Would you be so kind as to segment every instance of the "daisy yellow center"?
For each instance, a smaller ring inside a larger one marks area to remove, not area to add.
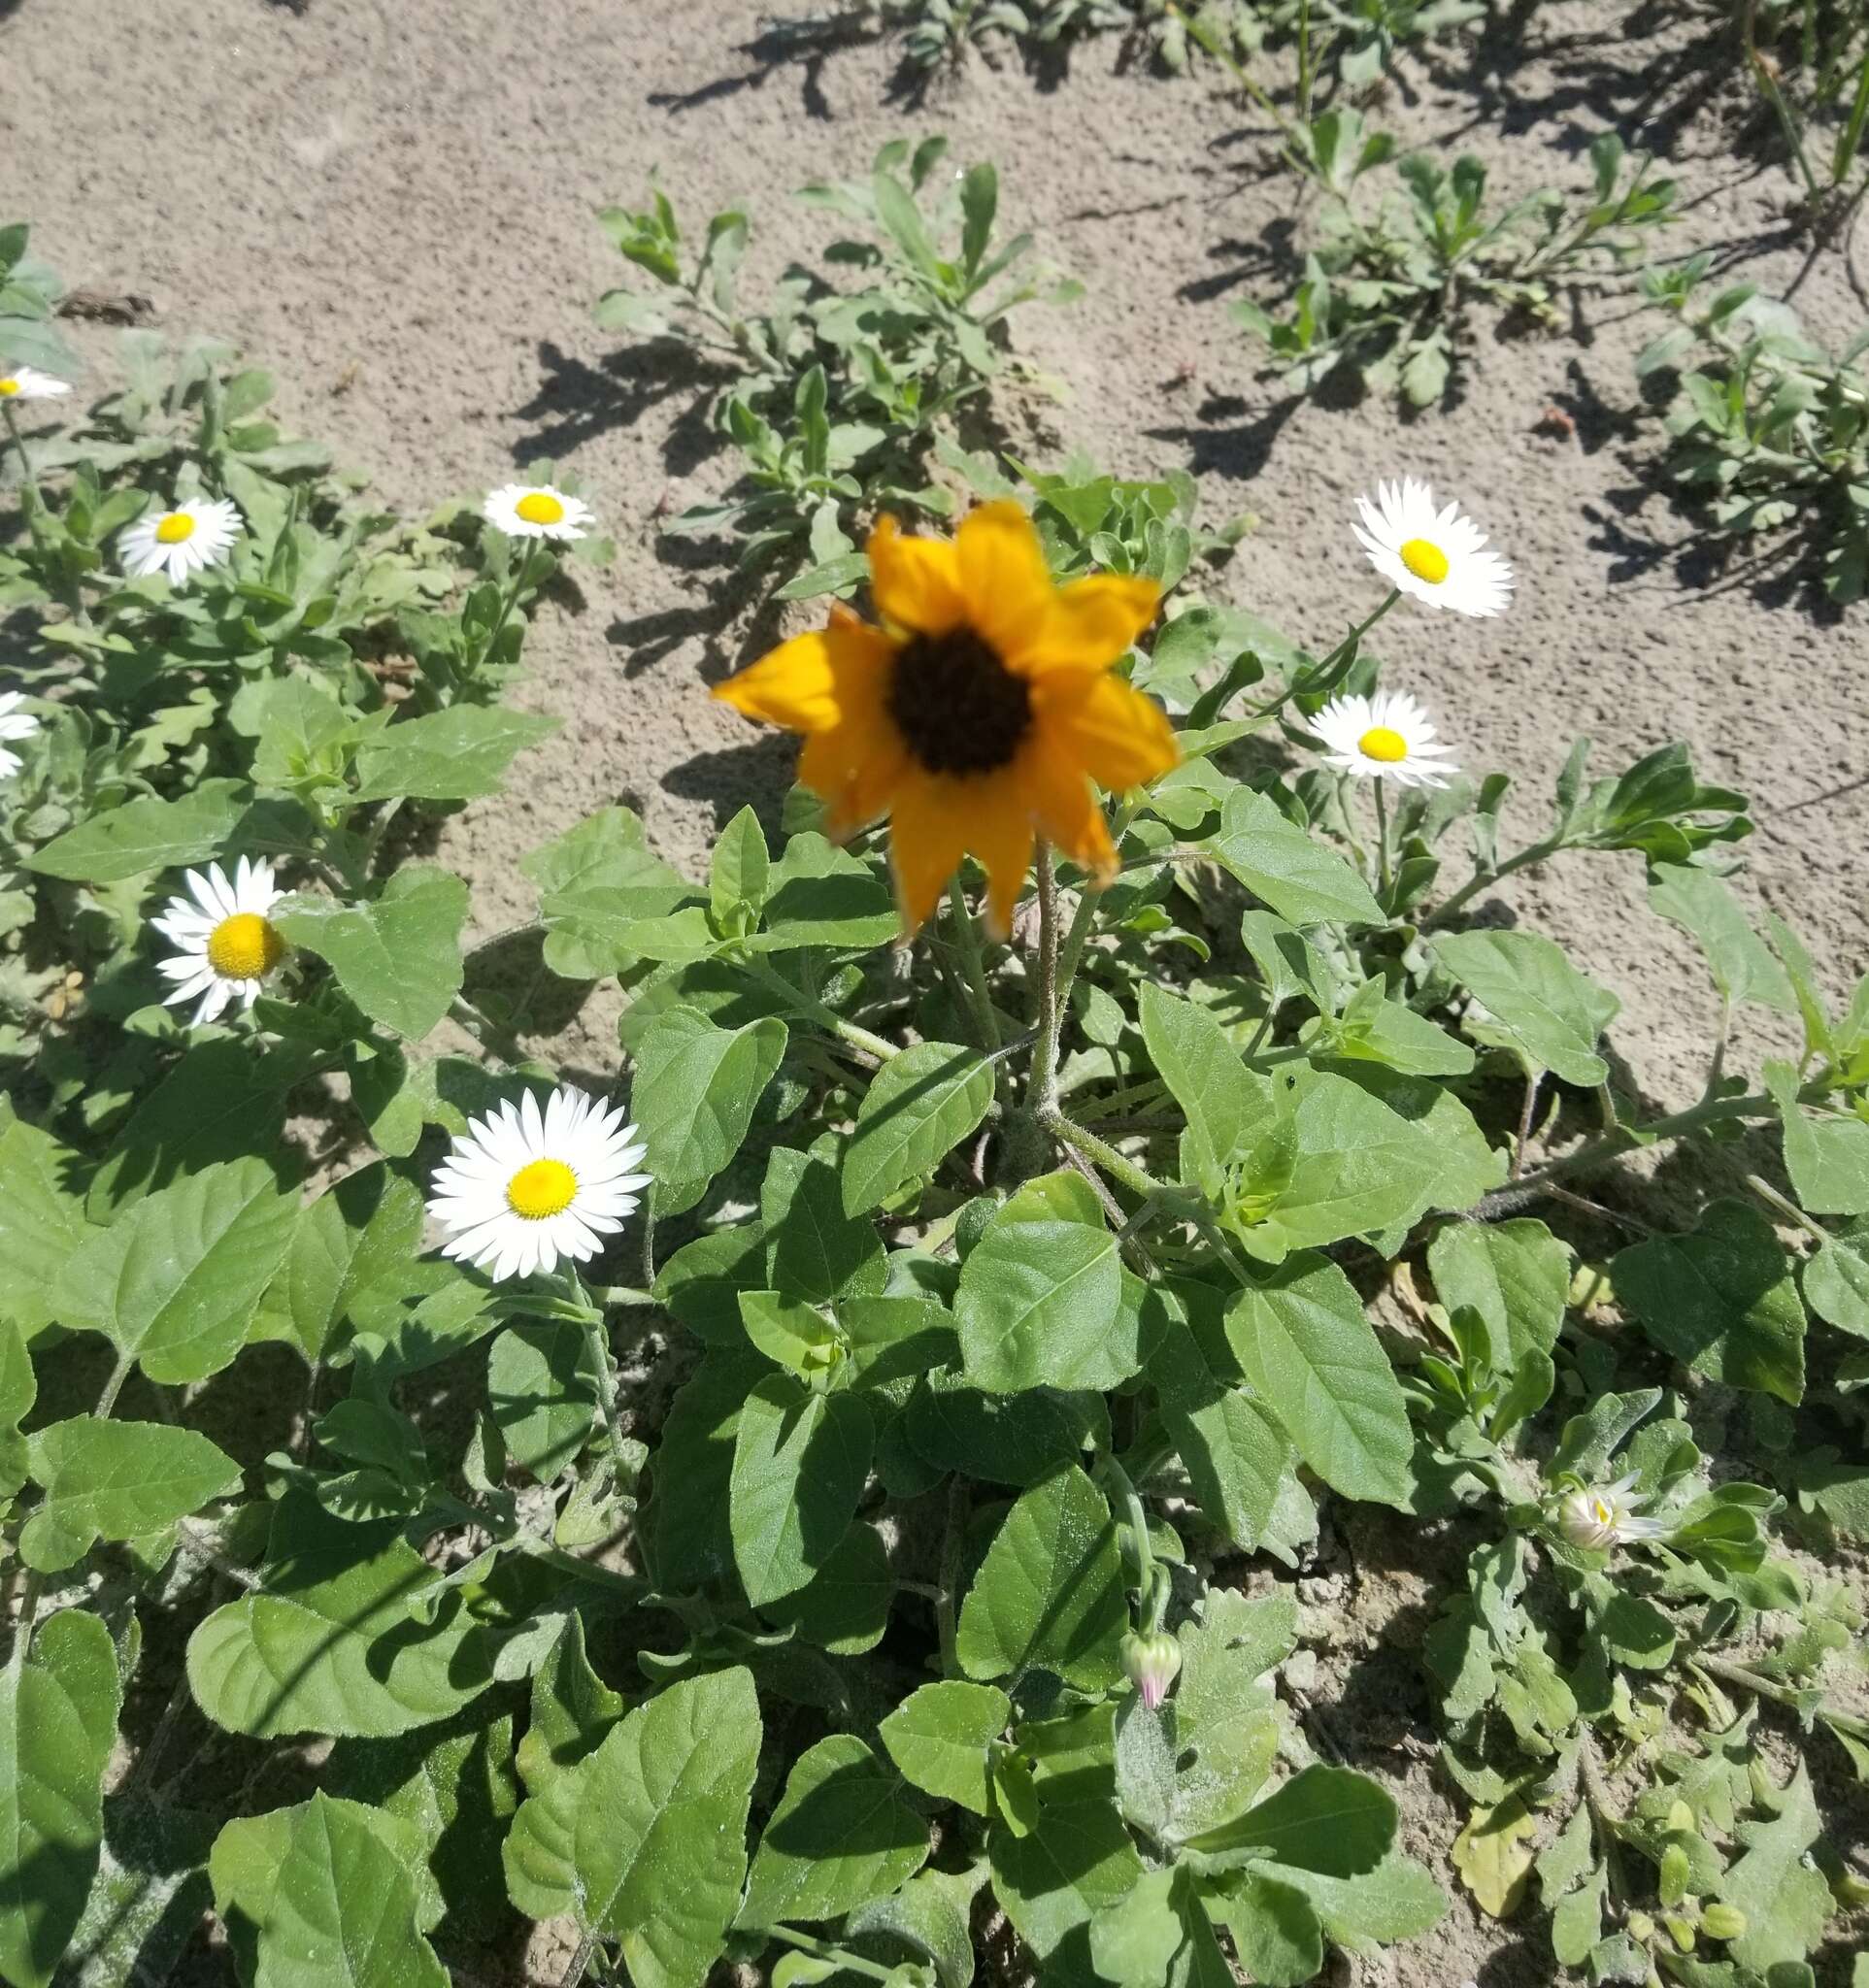
[[[575,1200],[578,1184],[574,1171],[562,1162],[547,1157],[530,1162],[514,1174],[507,1185],[507,1201],[514,1213],[527,1220],[545,1219],[562,1212]]]
[[[192,536],[195,528],[195,519],[189,513],[174,512],[161,516],[155,528],[155,539],[160,544],[173,545],[184,542]]]
[[[1447,580],[1451,562],[1440,547],[1427,540],[1418,538],[1405,542],[1399,548],[1399,557],[1410,573],[1426,583],[1438,585]]]
[[[210,967],[222,978],[248,980],[260,978],[278,963],[284,951],[284,944],[271,922],[255,912],[239,912],[220,921],[209,936],[205,949]]]
[[[20,382],[16,377],[0,378],[0,397],[10,397],[17,395],[21,390]]]
[[[1613,1509],[1603,1499],[1594,1500],[1594,1510],[1598,1523],[1605,1525],[1613,1524],[1615,1515]]]
[[[565,506],[557,497],[543,491],[532,491],[521,497],[515,506],[516,514],[522,521],[539,526],[551,526],[564,521]]]
[[[894,658],[888,699],[888,711],[912,756],[925,772],[940,775],[979,775],[999,771],[1014,759],[1033,719],[1027,680],[1008,669],[996,651],[976,632],[962,626],[940,636],[918,635],[903,646]]]
[[[1358,739],[1358,750],[1367,758],[1384,763],[1396,763],[1407,759],[1408,744],[1399,732],[1390,727],[1378,725],[1367,729]]]

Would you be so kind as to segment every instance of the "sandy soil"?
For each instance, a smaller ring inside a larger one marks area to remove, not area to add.
[[[1002,168],[1002,215],[1088,286],[1077,307],[1018,315],[1015,342],[1069,397],[1039,413],[1041,456],[1077,444],[1124,474],[1193,463],[1215,520],[1250,509],[1261,522],[1212,590],[1323,646],[1376,598],[1347,522],[1353,495],[1377,476],[1414,470],[1471,508],[1520,570],[1522,593],[1499,624],[1397,613],[1382,631],[1393,678],[1425,693],[1468,767],[1515,772],[1509,827],[1533,836],[1572,736],[1591,732],[1605,773],[1670,738],[1686,738],[1705,776],[1750,791],[1759,819],[1748,887],[1795,922],[1840,989],[1863,968],[1861,865],[1869,791],[1856,629],[1771,571],[1718,570],[1651,480],[1660,437],[1629,366],[1652,328],[1625,300],[1591,306],[1571,337],[1535,337],[1487,349],[1459,409],[1405,422],[1385,404],[1302,406],[1254,377],[1255,354],[1223,312],[1231,295],[1276,296],[1303,220],[1261,123],[1205,85],[1118,73],[1107,40],[1048,74],[974,61],[918,109],[901,100],[888,49],[863,43],[807,63],[775,58],[755,0],[202,0],[151,9],[113,0],[0,0],[0,128],[37,248],[75,282],[151,295],[165,331],[226,334],[279,374],[284,413],[412,509],[502,480],[517,463],[570,462],[618,541],[618,558],[544,616],[523,700],[567,721],[509,795],[449,823],[441,853],[472,879],[483,930],[529,914],[515,857],[608,801],[637,806],[665,853],[697,871],[711,832],[749,797],[770,805],[789,776],[790,746],[756,735],[706,693],[771,627],[747,593],[657,535],[655,519],[727,480],[693,416],[693,388],[643,365],[592,326],[589,304],[623,273],[590,211],[641,196],[654,168],[689,221],[733,203],[754,213],[748,293],[823,238],[822,220],[785,198],[807,180],[858,173],[886,137],[946,130],[961,158],[992,156]],[[1485,40],[1409,63],[1376,115],[1410,142],[1480,152],[1503,193],[1585,181],[1584,147],[1606,124],[1662,151],[1684,182],[1690,215],[1675,240],[1783,294],[1807,258],[1784,213],[1792,182],[1734,144],[1744,109],[1701,14],[1574,0],[1518,14]],[[1678,1105],[1696,1093],[1717,1003],[1685,944],[1646,914],[1636,857],[1576,857],[1530,883],[1519,903],[1624,998],[1613,1041],[1650,1097]],[[1502,1984],[1550,1978],[1539,1936],[1506,1944],[1459,1905],[1433,1945],[1359,1978]],[[1845,337],[1859,316],[1841,253],[1824,253],[1796,293],[1814,331]],[[615,1040],[595,1013],[555,1044],[570,1062],[614,1068]],[[1574,440],[1539,432],[1551,406],[1575,417]],[[108,381],[109,335],[86,340]]]

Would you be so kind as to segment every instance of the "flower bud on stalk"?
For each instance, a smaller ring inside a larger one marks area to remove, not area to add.
[[[1148,1709],[1158,1710],[1182,1667],[1182,1652],[1173,1635],[1160,1630],[1141,1633],[1131,1631],[1122,1638],[1120,1648],[1125,1672]]]

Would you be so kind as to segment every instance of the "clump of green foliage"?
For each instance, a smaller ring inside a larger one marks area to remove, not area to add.
[[[1383,167],[1390,149],[1333,111],[1305,127],[1299,157],[1327,191],[1322,230],[1284,317],[1252,301],[1233,306],[1235,319],[1269,348],[1270,370],[1308,392],[1340,368],[1366,386],[1418,408],[1440,403],[1455,390],[1484,326],[1516,316],[1553,325],[1562,295],[1600,286],[1636,266],[1651,233],[1671,221],[1676,182],[1651,176],[1651,161],[1626,162],[1620,140],[1608,133],[1591,145],[1592,189],[1583,203],[1548,187],[1494,212],[1486,207],[1486,169],[1470,155],[1446,168],[1418,152],[1394,162],[1406,197],[1397,200]],[[1360,194],[1373,182],[1381,187],[1373,212]]]
[[[1819,569],[1823,590],[1840,605],[1859,599],[1869,584],[1869,378],[1859,364],[1869,334],[1858,335],[1839,355],[1827,352],[1805,337],[1794,311],[1742,283],[1705,294],[1710,258],[1700,255],[1647,283],[1649,297],[1680,318],[1638,355],[1637,372],[1644,378],[1679,373],[1679,389],[1664,417],[1669,442],[1668,472],[1685,502],[1705,511],[1719,533],[1737,539],[1779,533]]]

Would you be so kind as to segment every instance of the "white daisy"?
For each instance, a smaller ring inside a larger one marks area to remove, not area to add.
[[[10,743],[23,739],[39,729],[40,719],[20,710],[23,700],[23,693],[10,692],[0,695],[0,779],[12,776],[22,763],[19,755],[9,749]]]
[[[183,950],[159,962],[159,971],[176,983],[165,1003],[179,1006],[197,999],[193,1022],[213,1021],[235,999],[249,1009],[261,991],[264,978],[285,955],[285,943],[267,915],[284,893],[275,884],[272,864],[241,857],[231,881],[219,865],[184,874],[187,897],[176,896],[150,923]]]
[[[1484,550],[1485,536],[1451,503],[1437,513],[1430,485],[1407,477],[1398,483],[1378,482],[1375,503],[1360,495],[1356,501],[1363,524],[1353,528],[1373,566],[1395,587],[1434,607],[1477,616],[1498,615],[1509,606],[1514,582],[1511,567],[1495,552]]]
[[[193,574],[217,562],[237,538],[244,519],[232,501],[193,498],[171,510],[147,513],[123,531],[118,542],[128,576],[134,580],[166,568],[171,586],[183,586]]]
[[[1309,721],[1312,730],[1327,747],[1326,764],[1359,778],[1387,778],[1405,786],[1445,786],[1447,775],[1458,770],[1446,760],[1450,747],[1434,743],[1437,729],[1428,720],[1425,709],[1409,694],[1378,691],[1373,698],[1354,694],[1331,701]]]
[[[1628,1495],[1639,1478],[1632,1473],[1607,1486],[1576,1490],[1564,1499],[1559,1509],[1560,1530],[1571,1544],[1582,1548],[1606,1551],[1618,1544],[1662,1537],[1669,1529],[1662,1521],[1637,1516],[1645,1499]]]
[[[490,492],[484,505],[484,517],[501,531],[515,538],[567,542],[583,539],[595,518],[590,507],[581,499],[548,486],[509,484]]]
[[[571,1086],[554,1091],[542,1113],[533,1092],[469,1124],[432,1178],[429,1211],[449,1233],[442,1253],[485,1268],[494,1280],[553,1270],[560,1259],[583,1260],[600,1252],[602,1237],[619,1230],[651,1176],[635,1170],[648,1154],[619,1107],[608,1108]]]
[[[28,366],[20,366],[8,370],[0,370],[0,400],[16,400],[26,401],[55,398],[70,393],[72,388],[69,382]]]

